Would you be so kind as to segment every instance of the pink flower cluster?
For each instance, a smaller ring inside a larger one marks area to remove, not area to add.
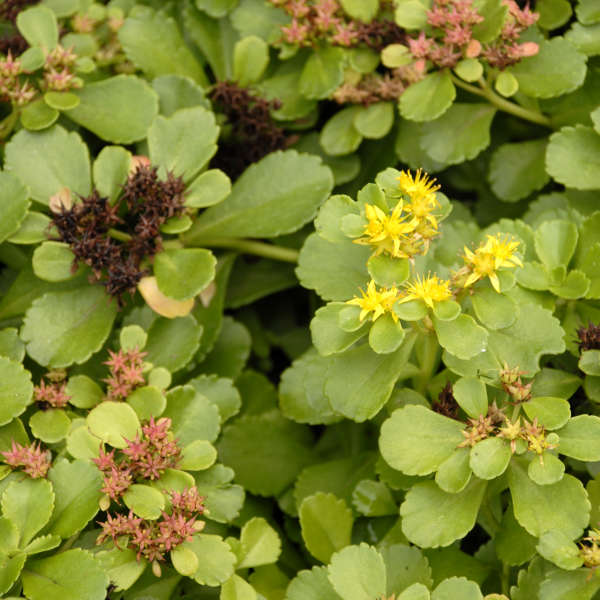
[[[160,518],[154,521],[146,520],[137,517],[130,511],[128,515],[107,515],[107,521],[100,523],[102,532],[97,539],[97,545],[111,538],[115,546],[119,547],[118,543],[121,536],[128,536],[127,547],[136,551],[138,562],[142,557],[150,561],[164,561],[166,553],[185,541],[190,541],[195,533],[202,530],[204,522],[196,520],[204,511],[203,497],[199,495],[197,488],[192,487],[181,492],[171,492],[171,514],[162,511]]]
[[[438,67],[453,67],[464,58],[482,57],[493,67],[502,68],[515,63],[525,56],[531,56],[537,53],[539,47],[533,42],[518,43],[519,38],[522,32],[537,21],[538,16],[527,7],[521,10],[514,0],[502,0],[508,8],[509,15],[498,39],[491,43],[483,45],[473,37],[473,28],[485,19],[472,6],[472,0],[434,0],[432,8],[428,13],[428,22],[434,29],[434,36],[429,36],[422,32],[416,38],[408,38],[409,49],[418,62],[429,61]]]
[[[118,502],[120,498],[129,487],[137,478],[155,480],[168,468],[176,467],[180,457],[181,451],[169,431],[171,424],[171,418],[161,418],[156,421],[152,417],[148,423],[142,427],[142,436],[138,433],[134,440],[127,440],[127,446],[120,451],[119,455],[115,456],[115,448],[108,452],[101,448],[99,458],[92,459],[104,476],[102,491],[112,499]]]
[[[345,14],[337,0],[270,0],[271,3],[282,8],[292,19],[290,25],[282,27],[283,39],[286,43],[303,46],[308,46],[320,41],[326,41],[333,45],[348,47],[362,44],[379,49],[390,43],[404,41],[404,33],[393,21],[381,19],[366,23],[351,19]]]
[[[27,104],[36,96],[37,92],[28,81],[22,82],[19,76],[22,72],[22,67],[21,63],[18,59],[14,59],[9,51],[5,58],[0,59],[0,101],[5,102],[10,102],[17,106],[23,106]]]
[[[82,81],[73,74],[73,67],[77,57],[70,49],[66,49],[59,45],[55,49],[47,54],[44,69],[44,79],[42,87],[46,90],[63,91],[82,87]]]
[[[142,373],[143,371],[143,359],[147,353],[141,352],[137,349],[126,351],[120,349],[117,353],[109,350],[110,359],[104,362],[109,367],[110,373],[110,377],[103,380],[108,386],[108,398],[112,400],[118,400],[127,398],[130,393],[136,388],[146,383]]]
[[[13,468],[23,467],[24,472],[34,479],[45,477],[51,465],[51,455],[50,451],[41,449],[39,442],[24,446],[12,440],[12,447],[10,451],[1,452],[6,463]]]
[[[71,397],[65,393],[66,382],[52,382],[48,384],[42,379],[39,385],[34,387],[34,397],[37,402],[44,403],[47,407],[58,408],[64,408],[68,403]]]

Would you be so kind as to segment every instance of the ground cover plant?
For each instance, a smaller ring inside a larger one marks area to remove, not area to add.
[[[196,0],[3,0],[0,14],[0,598],[39,600],[168,600],[172,599],[269,600],[582,600],[600,597],[600,12],[596,0]]]

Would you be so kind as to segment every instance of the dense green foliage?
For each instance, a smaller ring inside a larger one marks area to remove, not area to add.
[[[600,14],[597,0],[537,0],[531,7],[506,0],[6,0],[0,11],[0,597],[36,600],[454,600],[582,600],[600,597]]]

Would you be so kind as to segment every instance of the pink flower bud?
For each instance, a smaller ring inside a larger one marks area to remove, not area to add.
[[[478,57],[480,53],[482,48],[481,44],[478,40],[472,39],[469,43],[466,49],[465,56],[468,58],[473,58]]]
[[[522,57],[528,57],[536,55],[539,51],[539,47],[537,43],[533,42],[526,42],[520,45],[520,52]]]

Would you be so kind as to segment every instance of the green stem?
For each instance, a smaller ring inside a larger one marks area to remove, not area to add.
[[[297,263],[299,254],[297,250],[253,240],[234,238],[218,237],[220,238],[208,238],[199,240],[199,245],[206,247],[231,249],[244,253],[251,254],[285,262]]]
[[[59,548],[57,552],[58,553],[64,552],[65,551],[71,548],[71,547],[78,538],[80,533],[76,533],[67,539]]]
[[[132,240],[132,236],[126,233],[116,229],[112,228],[108,230],[108,235],[114,239],[125,242],[131,241]]]
[[[421,394],[425,395],[428,384],[436,370],[439,362],[439,345],[436,337],[432,332],[423,337],[423,353],[421,357],[420,364],[421,369],[419,374],[413,378],[413,385],[415,390]]]
[[[496,94],[485,82],[480,82],[480,88],[460,80],[457,76],[451,74],[452,80],[456,86],[486,99],[500,110],[536,124],[544,126],[552,129],[553,127],[550,119],[544,115],[536,111],[531,110],[509,101]]]
[[[502,563],[501,586],[502,593],[508,597],[510,584],[510,567],[507,563],[503,562]]]

